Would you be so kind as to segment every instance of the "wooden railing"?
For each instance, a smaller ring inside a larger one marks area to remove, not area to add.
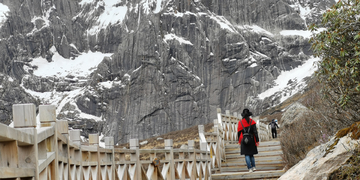
[[[225,114],[221,114],[221,109],[217,109],[218,113],[217,118],[218,116],[217,122],[220,123],[223,131],[224,139],[227,143],[238,143],[237,132],[238,122],[242,119],[241,115],[235,112],[233,115],[230,115],[230,111],[228,110],[224,111],[226,112]],[[260,121],[257,117],[256,117],[252,119],[255,120],[257,128],[260,141],[266,141],[270,139],[271,137],[271,132],[268,126]]]
[[[221,172],[221,162],[226,161],[225,148],[226,144],[238,144],[237,132],[238,122],[243,118],[235,112],[233,116],[230,115],[230,110],[225,110],[226,114],[222,114],[221,109],[217,108],[217,119],[214,120],[214,125],[212,133],[205,133],[203,124],[198,126],[200,143],[207,144],[207,151],[209,152],[211,160],[211,173],[217,173]],[[260,141],[268,141],[271,137],[271,133],[267,125],[254,118],[256,122],[259,137]]]
[[[139,149],[139,139],[130,139],[130,149],[114,148],[114,137],[105,137],[105,147],[99,147],[99,134],[89,134],[89,142],[83,143],[80,137],[80,130],[68,130],[68,122],[63,120],[56,120],[55,105],[39,105],[39,125],[36,120],[36,108],[34,104],[18,104],[13,106],[13,128],[0,123],[0,179],[12,179],[21,180],[25,179],[46,180],[149,180],[158,180],[211,179],[211,173],[221,172],[221,163],[225,160],[225,143],[237,143],[237,123],[240,119],[235,112],[233,117],[227,110],[225,115],[218,109],[218,118],[214,120],[214,126],[212,132],[204,132],[204,125],[199,125],[200,149],[195,149],[195,140],[189,140],[186,149],[174,149],[172,139],[165,140],[165,149]],[[260,139],[264,140],[271,137],[265,125],[257,121]]]
[[[147,180],[204,179],[211,179],[210,164],[211,166],[211,154],[207,151],[205,142],[200,144],[202,150],[194,149],[195,144],[194,140],[188,140],[188,148],[184,149],[177,149],[173,148],[173,141],[170,139],[165,140],[165,148],[148,150],[144,149],[139,149],[139,139],[130,139],[130,149],[126,149],[114,148],[114,141],[113,137],[105,137],[105,148],[99,147],[99,138],[98,134],[90,134],[88,144],[85,144],[80,140],[80,130],[68,130],[68,125],[67,121],[56,120],[55,106],[47,105],[43,105],[39,106],[39,113],[40,125],[37,125],[36,120],[35,105],[31,104],[13,105],[13,116],[14,128],[0,124],[0,179],[13,179],[20,180],[24,179],[59,180],[141,180],[149,179]]]

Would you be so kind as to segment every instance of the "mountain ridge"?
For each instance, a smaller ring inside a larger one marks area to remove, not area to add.
[[[115,142],[124,143],[130,138],[144,139],[156,135],[210,122],[218,107],[238,112],[245,107],[250,107],[254,113],[258,114],[267,108],[279,103],[281,96],[261,100],[256,96],[275,85],[273,81],[284,71],[288,71],[306,62],[311,56],[307,39],[301,36],[283,36],[279,33],[284,29],[306,30],[306,22],[296,9],[301,4],[297,1],[240,1],[244,4],[234,1],[210,1],[160,0],[146,1],[142,0],[96,1],[85,0],[35,1],[24,0],[19,2],[5,1],[0,2],[9,7],[8,18],[2,27],[1,36],[8,41],[1,41],[3,60],[0,64],[0,71],[6,79],[13,78],[14,94],[7,90],[8,86],[3,86],[1,113],[1,122],[11,123],[11,104],[16,103],[56,104],[58,119],[72,121],[72,128],[80,129],[85,137],[90,133],[97,133],[115,137]],[[323,9],[330,6],[333,1],[307,2],[311,4],[324,3]],[[40,76],[39,71],[52,72],[51,76]],[[56,68],[71,68],[65,74]],[[77,68],[86,65],[88,69]],[[65,65],[59,66],[60,61]],[[100,54],[97,59],[95,53]]]

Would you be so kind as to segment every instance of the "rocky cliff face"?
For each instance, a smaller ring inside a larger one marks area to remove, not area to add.
[[[0,0],[6,8],[7,17],[1,27],[0,71],[5,79],[15,79],[11,86],[17,90],[10,99],[2,98],[0,108],[5,109],[0,112],[1,122],[11,123],[11,104],[31,102],[57,105],[58,118],[70,120],[72,128],[83,129],[83,135],[98,132],[115,137],[116,142],[125,142],[130,138],[144,138],[213,121],[217,107],[239,112],[245,107],[252,107],[252,111],[259,113],[274,102],[257,101],[257,95],[273,86],[273,80],[277,78],[281,72],[292,69],[302,64],[311,56],[308,39],[298,36],[283,36],[278,33],[282,30],[305,30],[307,23],[316,22],[318,14],[332,4],[332,0],[303,1],[287,0],[228,0],[224,1],[212,0],[120,0],[116,1],[98,0],[45,0],[24,0],[18,1]],[[81,74],[81,70],[49,74],[50,68],[45,68],[60,61],[67,62],[58,68],[83,67],[97,60],[96,66],[86,69],[89,73]],[[2,85],[2,93],[9,97],[9,86]],[[73,65],[85,58],[85,64]],[[96,57],[95,52],[102,54]],[[48,75],[40,74],[47,71]],[[86,57],[90,52],[94,54]]]

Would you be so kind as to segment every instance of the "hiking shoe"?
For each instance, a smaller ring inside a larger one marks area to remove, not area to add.
[[[257,169],[255,167],[252,168],[253,172]]]
[[[251,167],[249,170],[249,173],[252,173],[253,171],[253,169]]]

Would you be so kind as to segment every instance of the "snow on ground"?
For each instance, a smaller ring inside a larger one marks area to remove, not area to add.
[[[156,9],[152,12],[157,13],[161,11],[161,5],[163,1],[164,0],[156,0]]]
[[[300,14],[300,17],[305,21],[307,16],[310,14],[311,14],[311,10],[310,7],[305,7],[307,6],[303,7],[299,2],[297,2],[293,5],[289,5],[293,8],[298,10]]]
[[[99,136],[99,146],[103,148],[105,148],[105,142],[101,141],[104,137],[104,135],[102,132]]]
[[[215,21],[219,24],[222,29],[225,29],[233,33],[237,32],[233,25],[228,21],[225,17],[216,15],[212,15],[211,17],[210,15],[210,19],[214,20]]]
[[[166,41],[174,39],[176,40],[181,44],[185,44],[194,45],[189,41],[187,40],[182,37],[180,37],[174,34],[166,34],[164,38],[165,42]]]
[[[161,8],[161,4],[163,0],[156,0],[156,10],[155,8],[154,13],[156,13],[160,12]]]
[[[304,37],[305,38],[310,38],[312,34],[311,31],[301,30],[284,30],[280,32],[280,35],[285,36],[291,36],[295,35]]]
[[[56,50],[54,46],[50,49],[54,54],[52,62],[49,62],[45,59],[41,57],[35,59],[29,64],[39,67],[34,70],[34,75],[42,77],[54,76],[59,77],[64,77],[70,74],[76,76],[88,77],[92,71],[96,69],[98,64],[102,61],[104,57],[113,55],[111,54],[106,54],[98,52],[93,52],[83,53],[79,56],[73,60],[63,58]],[[75,107],[75,111],[81,112],[78,116],[79,119],[93,119],[96,121],[102,121],[102,117],[93,116],[93,115],[84,113],[78,108],[75,102],[76,98],[84,93],[85,88],[81,88],[66,92],[56,92],[55,90],[52,92],[37,92],[27,89],[23,86],[22,86],[25,91],[30,94],[34,97],[40,99],[43,104],[55,105],[57,110],[56,109],[56,114],[59,114],[65,105],[69,103]],[[37,123],[40,124],[38,116],[37,118]],[[62,112],[65,113],[74,113],[72,112]]]
[[[149,14],[150,13],[153,8],[154,10],[151,12],[155,13],[159,13],[162,9],[162,7],[166,7],[167,5],[170,1],[168,0],[141,0],[143,1],[139,3],[142,4],[143,9],[145,14]],[[155,9],[154,8],[154,4],[156,4]]]
[[[82,0],[79,4],[82,6],[86,4],[88,4],[94,2],[94,0]]]
[[[255,32],[259,34],[264,34],[268,36],[269,37],[275,37],[273,36],[275,35],[270,32],[256,25],[243,25],[241,26],[237,26],[237,28],[250,31],[253,32]]]
[[[120,3],[121,3],[121,0],[104,0],[97,3],[97,7],[93,8],[96,9],[100,7],[98,6],[102,6],[104,9],[103,13],[99,16],[97,21],[97,25],[92,27],[88,32],[90,34],[96,34],[102,29],[103,29],[112,24],[116,24],[121,23],[124,19],[128,10],[127,6],[126,5],[122,6],[115,6]],[[83,5],[89,3],[90,3],[94,2],[90,0],[83,0],[78,4]],[[92,15],[94,10],[90,12],[86,15]]]
[[[113,55],[110,53],[93,52],[83,53],[74,59],[75,60],[66,59],[59,54],[53,46],[51,50],[54,54],[52,62],[48,62],[45,58],[39,57],[34,59],[30,64],[38,67],[34,72],[35,75],[44,77],[51,76],[64,77],[68,75],[81,76],[85,77],[90,75],[90,74],[97,66],[103,59],[104,57]]]
[[[306,77],[310,76],[315,72],[317,68],[314,64],[315,62],[319,61],[319,58],[314,58],[312,57],[303,64],[300,66],[289,71],[285,71],[281,72],[281,73],[275,81],[275,86],[258,95],[259,98],[262,99],[269,97],[277,92],[283,91],[284,89],[288,87],[287,83],[288,85],[289,80],[295,80],[300,83],[303,83],[303,79]],[[282,97],[281,102],[282,102],[288,98],[289,97]],[[297,89],[291,93],[292,95],[296,93],[296,91],[298,91],[301,89]]]
[[[7,18],[8,12],[10,12],[10,11],[8,7],[9,6],[3,5],[5,4],[0,3],[0,27],[6,22]]]
[[[302,37],[310,39],[312,35],[316,34],[327,29],[323,28],[319,28],[318,31],[314,32],[313,32],[306,30],[284,30],[280,31],[280,35],[285,36],[302,36]]]

